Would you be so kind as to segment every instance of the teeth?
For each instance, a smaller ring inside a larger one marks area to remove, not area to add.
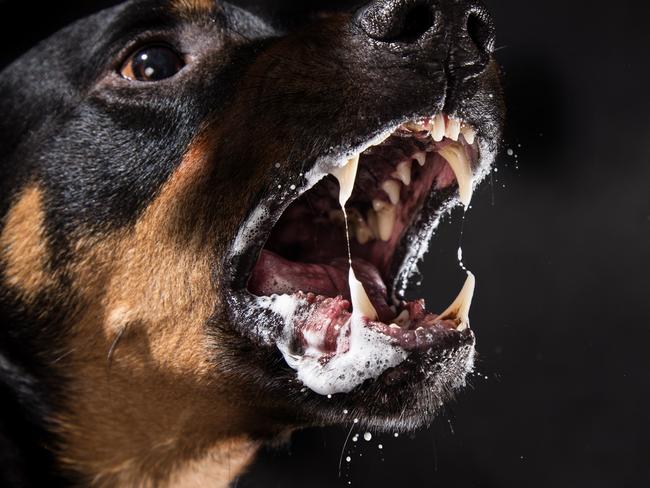
[[[476,281],[474,275],[470,272],[467,273],[467,278],[458,296],[445,312],[442,313],[439,317],[440,320],[456,320],[459,324],[456,330],[463,331],[469,327],[469,313],[475,289],[475,285]]]
[[[409,130],[416,132],[429,131],[429,128],[419,123],[413,122],[409,122],[405,124],[405,127]]]
[[[424,152],[418,152],[413,155],[413,159],[415,159],[418,163],[420,166],[424,166],[424,165],[426,161],[426,153]]]
[[[411,177],[412,163],[411,161],[406,161],[399,163],[395,172],[391,176],[396,179],[399,180],[406,186],[410,185],[411,181]]]
[[[476,132],[473,128],[466,125],[464,125],[461,130],[461,132],[463,135],[467,143],[471,145],[474,144],[476,136]]]
[[[376,213],[378,232],[380,239],[386,242],[389,241],[393,233],[394,228],[396,219],[396,213],[397,207],[391,205],[387,205],[384,209]]]
[[[332,173],[338,180],[340,185],[339,198],[339,203],[343,209],[352,194],[357,173],[359,160],[359,156],[357,155],[349,160],[345,166],[339,168],[335,168]]]
[[[403,326],[407,324],[410,319],[410,314],[409,314],[408,310],[403,310],[393,321],[401,326]]]
[[[353,315],[362,316],[372,320],[376,320],[378,316],[376,311],[365,291],[362,283],[356,277],[350,261],[349,274],[349,283],[352,305]],[[340,168],[337,168],[331,172],[339,181],[340,186],[339,197],[339,202],[343,211],[352,193],[357,174],[359,159],[358,155],[348,161],[346,165]]]
[[[436,143],[442,141],[445,136],[446,128],[444,117],[442,114],[437,114],[434,119],[433,122],[432,137]]]
[[[394,323],[389,325],[390,328],[393,329],[401,330],[401,327],[398,325]]]
[[[351,297],[353,314],[357,314],[372,320],[376,320],[378,316],[376,311],[365,291],[361,282],[357,279],[351,266],[350,265],[349,276],[349,282]]]
[[[454,141],[458,141],[461,129],[461,124],[460,120],[449,117],[448,121],[445,134],[447,138],[451,139]]]
[[[468,209],[473,193],[473,178],[470,161],[461,145],[456,144],[446,146],[437,152],[448,162],[455,174],[458,183],[461,203]]]
[[[375,238],[374,233],[373,235],[372,229],[364,222],[362,221],[358,223],[355,231],[355,235],[357,240],[359,244],[363,245],[367,243],[371,240]]]
[[[396,181],[391,179],[384,182],[381,187],[385,192],[388,196],[392,204],[395,205],[399,203],[400,199],[400,191],[401,189],[399,183]]]
[[[373,209],[375,212],[379,212],[385,209],[389,204],[383,200],[379,199],[374,199],[372,202]]]
[[[366,218],[368,225],[372,231],[374,236],[379,236],[379,229],[378,222],[377,213],[374,209],[369,209]]]

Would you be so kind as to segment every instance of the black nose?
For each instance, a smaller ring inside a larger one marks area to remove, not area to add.
[[[487,10],[476,1],[458,0],[375,0],[356,12],[354,21],[368,37],[378,42],[405,46],[416,44],[423,49],[439,50],[443,40],[448,49],[450,69],[463,68],[467,73],[481,71],[487,64],[494,49],[495,40],[493,22]]]

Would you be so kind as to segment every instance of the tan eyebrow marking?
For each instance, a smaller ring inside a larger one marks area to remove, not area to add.
[[[172,0],[171,5],[176,12],[183,16],[190,16],[200,14],[209,14],[216,8],[216,0]]]

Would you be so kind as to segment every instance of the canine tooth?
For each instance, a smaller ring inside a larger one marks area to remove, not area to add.
[[[392,204],[395,205],[400,202],[400,186],[398,182],[392,179],[384,182],[381,187],[386,193],[389,197]]]
[[[467,278],[459,294],[452,304],[448,308],[448,309],[439,316],[440,320],[455,320],[459,323],[457,330],[462,331],[468,328],[469,324],[469,313],[475,289],[476,280],[474,275],[468,271],[467,274]]]
[[[448,138],[454,141],[458,141],[461,129],[461,124],[460,120],[449,117],[447,125],[445,135]]]
[[[438,142],[442,141],[445,135],[446,130],[446,126],[443,114],[438,113],[435,117],[433,121],[432,137],[434,141]]]
[[[376,320],[378,316],[376,311],[366,293],[362,283],[357,279],[351,266],[350,265],[349,276],[349,282],[351,297],[353,314],[361,315],[371,320]]]
[[[415,159],[418,163],[420,166],[424,166],[424,165],[426,162],[426,153],[424,152],[418,152],[413,155],[413,159]]]
[[[465,125],[461,128],[461,132],[463,135],[467,143],[471,145],[474,144],[476,136],[476,132],[472,127]]]
[[[396,218],[396,213],[397,207],[392,205],[388,205],[385,209],[377,213],[377,222],[379,234],[378,234],[381,239],[386,242],[390,240],[394,229]]]
[[[468,209],[473,193],[473,176],[470,161],[461,145],[455,144],[449,145],[439,150],[438,153],[448,162],[455,174],[458,183],[461,203]]]
[[[343,209],[352,194],[356,178],[359,160],[359,155],[356,155],[347,162],[344,166],[334,169],[331,174],[335,176],[338,179],[340,187],[339,196],[339,203]]]
[[[397,169],[391,176],[394,178],[399,180],[406,186],[410,185],[411,181],[411,177],[412,163],[411,161],[403,161],[397,165]]]

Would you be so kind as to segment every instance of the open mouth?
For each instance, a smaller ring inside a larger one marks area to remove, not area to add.
[[[454,343],[462,344],[474,340],[469,325],[469,310],[474,290],[474,276],[470,273],[456,300],[442,313],[427,311],[423,300],[406,301],[402,299],[405,284],[422,255],[439,217],[458,202],[469,206],[479,167],[479,140],[473,127],[458,119],[439,114],[402,125],[340,166],[334,167],[286,208],[268,234],[247,282],[247,292],[254,297],[261,317],[270,313],[282,319],[280,329],[267,331],[303,384],[319,394],[348,393],[368,379],[375,379],[387,370],[396,367],[413,352],[425,352]]]

